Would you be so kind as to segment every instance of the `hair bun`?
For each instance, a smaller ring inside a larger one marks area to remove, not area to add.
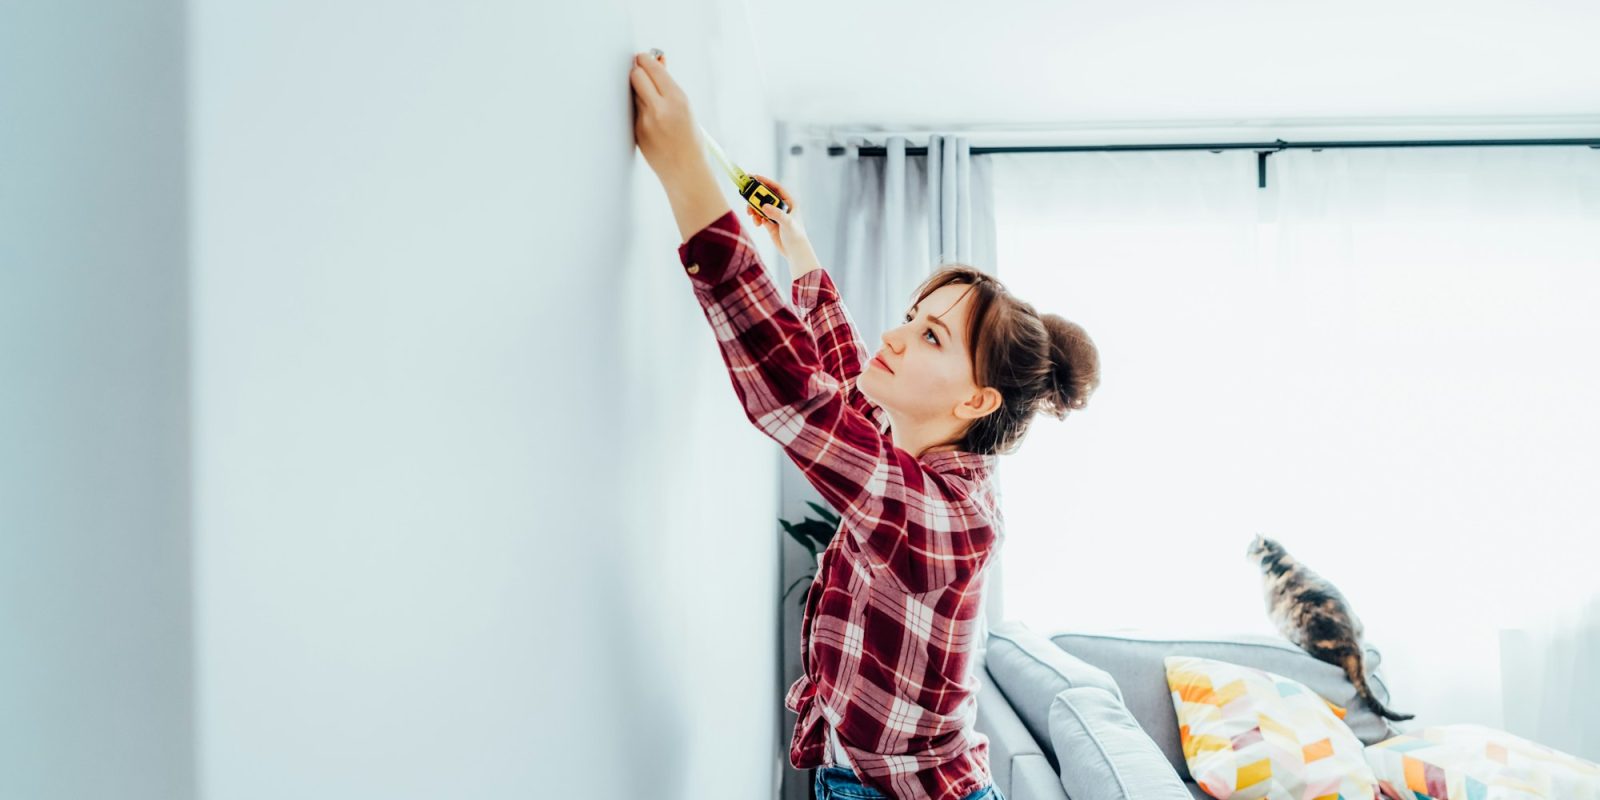
[[[1099,362],[1097,348],[1082,327],[1056,314],[1047,313],[1039,316],[1048,334],[1051,363],[1052,391],[1042,398],[1039,410],[1061,420],[1071,411],[1084,408],[1099,383]]]

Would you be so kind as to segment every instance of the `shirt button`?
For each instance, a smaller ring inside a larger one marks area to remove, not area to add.
[[[700,268],[698,264],[693,264],[687,268],[687,273],[693,275],[699,272]]]

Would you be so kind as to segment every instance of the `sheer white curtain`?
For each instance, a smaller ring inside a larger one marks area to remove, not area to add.
[[[1365,623],[1398,710],[1418,715],[1402,729],[1464,720],[1497,726],[1587,758],[1600,759],[1600,563],[1600,384],[1595,365],[1600,326],[1600,152],[1584,148],[1486,148],[1284,151],[1270,157],[1269,188],[1257,189],[1253,152],[993,154],[998,272],[1015,294],[1083,325],[1100,348],[1103,384],[1086,409],[1062,423],[1042,418],[1001,475],[1009,531],[1003,592],[1007,615],[1038,627],[1270,632],[1256,572],[1243,556],[1253,534],[1265,533],[1341,588]]]

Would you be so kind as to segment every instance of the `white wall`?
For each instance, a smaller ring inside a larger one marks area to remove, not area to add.
[[[195,407],[200,783],[205,798],[757,797],[770,792],[776,768],[777,449],[745,420],[675,250],[680,241],[664,194],[633,145],[628,73],[632,52],[662,46],[718,140],[755,166],[771,156],[773,135],[747,66],[750,43],[717,25],[743,12],[727,2],[538,4],[336,4],[194,2]]]
[[[0,4],[0,797],[170,799],[192,798],[190,578],[188,517],[183,5],[173,0],[128,4],[55,0]]]
[[[745,420],[676,253],[680,238],[664,194],[633,145],[628,72],[632,52],[659,45],[720,143],[753,170],[772,163],[774,137],[739,3],[419,6],[196,2],[112,8],[60,2],[0,11],[0,442],[0,796],[38,798],[755,797],[772,794],[779,765],[777,449]]]

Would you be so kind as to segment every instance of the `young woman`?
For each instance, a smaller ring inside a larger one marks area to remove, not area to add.
[[[901,326],[882,334],[882,348],[870,358],[829,276],[816,260],[793,201],[774,181],[760,177],[792,206],[788,215],[768,205],[771,221],[750,209],[755,224],[769,231],[793,270],[793,307],[783,301],[705,159],[687,98],[660,60],[638,53],[631,73],[637,146],[665,188],[684,240],[678,253],[724,357],[736,394],[752,424],[776,441],[841,517],[841,528],[821,555],[802,618],[802,675],[788,690],[784,704],[799,715],[788,757],[796,769],[817,767],[816,796],[905,800],[1002,800],[990,774],[986,737],[974,731],[978,680],[969,668],[983,630],[979,604],[987,566],[1004,533],[991,477],[997,455],[1014,452],[1036,412],[1060,418],[1083,405],[1099,383],[1097,350],[1082,328],[1054,314],[1040,315],[988,275],[967,265],[947,265],[922,284]]]

